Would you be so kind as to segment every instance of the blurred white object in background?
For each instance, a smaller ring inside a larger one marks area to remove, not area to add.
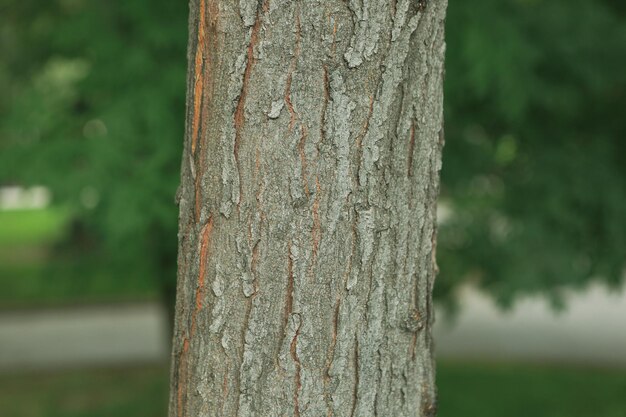
[[[35,186],[27,188],[16,186],[5,186],[0,188],[0,210],[40,209],[46,208],[50,204],[51,198],[51,192],[47,187],[41,186]]]

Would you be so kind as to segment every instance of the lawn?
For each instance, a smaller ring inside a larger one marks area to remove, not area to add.
[[[14,376],[6,375],[0,376],[0,416],[15,417],[164,417],[167,403],[167,371],[162,368],[132,368],[123,370],[96,370],[63,372],[39,375],[35,374],[26,374]]]
[[[118,270],[106,259],[98,253],[61,256],[53,250],[53,245],[63,237],[66,232],[70,213],[63,208],[48,208],[41,210],[22,210],[0,211],[0,308],[7,308],[80,303],[154,299],[158,296],[158,288],[154,279],[146,271]]]
[[[439,365],[437,374],[439,391],[439,417],[622,417],[626,417],[626,370],[585,369],[513,364],[470,364],[445,362]]]
[[[62,236],[69,216],[68,210],[61,208],[49,208],[38,210],[0,210],[0,249],[8,247],[38,246],[51,243]]]
[[[438,366],[439,417],[626,417],[626,371],[550,367],[518,364],[494,365],[443,362]],[[165,417],[167,397],[167,370],[163,368],[131,368],[123,370],[99,370],[77,371],[39,375],[0,376],[0,416],[37,417]]]

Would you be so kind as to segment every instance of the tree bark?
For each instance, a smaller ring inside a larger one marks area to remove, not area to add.
[[[445,0],[334,0],[314,1],[258,0],[190,0],[188,106],[180,195],[177,307],[172,355],[170,416],[432,416],[436,410],[431,329],[433,318],[431,294],[435,273],[436,205],[442,142],[442,95]]]

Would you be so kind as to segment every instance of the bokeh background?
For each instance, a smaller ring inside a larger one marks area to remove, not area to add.
[[[435,288],[438,306],[437,343],[440,416],[626,417],[626,294],[623,290],[626,262],[626,3],[620,0],[450,0],[447,22],[447,60],[445,84],[446,140],[439,219],[438,257],[441,271]],[[187,7],[186,1],[138,0],[0,0],[0,416],[78,416],[157,417],[166,415],[169,324],[175,280],[177,209],[173,201],[179,177],[185,106]]]

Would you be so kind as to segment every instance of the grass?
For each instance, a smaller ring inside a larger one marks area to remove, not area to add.
[[[63,233],[69,217],[69,211],[62,208],[49,208],[40,210],[0,210],[0,247],[13,246],[31,246],[49,244],[60,238]]]
[[[167,403],[167,370],[160,368],[139,368],[122,370],[100,370],[78,371],[39,375],[32,374],[16,375],[4,375],[0,377],[0,415],[15,417],[164,417]]]
[[[439,417],[462,417],[466,416],[499,417],[626,417],[626,372],[617,370],[584,369],[513,364],[471,364],[442,362],[438,367]]]
[[[626,372],[620,371],[551,367],[518,364],[496,365],[443,362],[438,365],[439,417],[626,417]],[[165,368],[132,368],[123,370],[85,370],[43,375],[0,376],[0,416],[37,417],[166,417],[168,374]]]

